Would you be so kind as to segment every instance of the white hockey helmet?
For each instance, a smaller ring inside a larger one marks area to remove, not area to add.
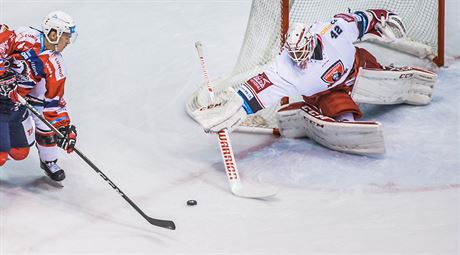
[[[42,22],[42,29],[47,40],[52,44],[57,44],[63,33],[69,33],[71,36],[71,42],[75,42],[77,35],[76,26],[71,16],[66,13],[62,11],[54,11],[45,16]],[[48,35],[53,30],[55,30],[57,34],[57,38],[55,41],[51,41]]]
[[[294,23],[291,27],[286,39],[285,47],[291,59],[295,61],[299,66],[306,61],[310,60],[314,52],[314,50],[317,44],[317,39],[315,35],[310,32],[310,27],[303,23]]]

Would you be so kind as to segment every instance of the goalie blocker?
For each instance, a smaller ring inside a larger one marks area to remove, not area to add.
[[[217,133],[225,128],[230,133],[242,123],[247,116],[247,114],[243,107],[243,100],[232,88],[228,88],[218,93],[213,103],[201,108],[200,108],[191,113],[197,121],[203,128],[206,133]]]

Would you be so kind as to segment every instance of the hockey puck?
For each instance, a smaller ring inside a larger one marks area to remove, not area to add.
[[[188,206],[193,206],[197,205],[197,201],[195,200],[188,200],[187,203]]]

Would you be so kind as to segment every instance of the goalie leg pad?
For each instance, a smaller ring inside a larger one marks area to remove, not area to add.
[[[298,138],[307,137],[305,129],[305,122],[302,116],[300,115],[301,107],[305,105],[304,101],[285,105],[277,112],[276,117],[278,124],[278,126],[281,136],[289,138]]]
[[[305,131],[307,136],[318,143],[330,149],[343,152],[362,155],[384,154],[385,150],[382,128],[381,124],[377,122],[337,122],[333,119],[321,114],[315,109],[308,105],[304,105],[299,113],[304,119]]]
[[[332,118],[322,115],[315,107],[302,102],[296,102],[283,107],[277,113],[278,126],[283,137],[292,138],[298,138],[307,137],[330,149],[343,152],[355,154],[366,155],[383,154],[385,151],[382,128],[381,124],[377,122],[337,122]]]
[[[431,102],[433,90],[438,76],[435,73],[422,69],[406,67],[404,68],[392,68],[377,69],[360,68],[352,92],[352,97],[354,101],[359,103],[380,104],[399,104],[404,103],[414,105],[426,105]]]

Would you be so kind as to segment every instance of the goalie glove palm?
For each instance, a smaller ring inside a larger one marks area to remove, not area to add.
[[[406,30],[403,22],[400,16],[388,10],[382,9],[370,9],[370,10],[354,12],[356,13],[354,14],[360,16],[363,20],[368,21],[362,23],[365,27],[363,28],[364,36],[361,40],[377,40],[389,43],[393,42],[398,39],[404,38],[406,35]]]
[[[242,106],[244,101],[242,99],[233,89],[229,88],[217,94],[218,96],[213,103],[195,110],[193,114],[198,123],[201,125],[206,133],[216,133],[226,128],[230,133],[231,132],[242,123],[247,116],[246,112]]]

